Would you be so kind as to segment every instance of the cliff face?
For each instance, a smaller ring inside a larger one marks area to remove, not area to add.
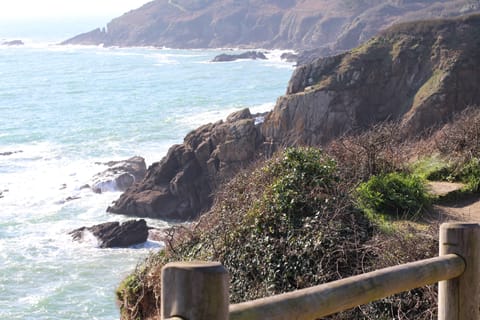
[[[324,48],[318,52],[326,54],[354,47],[374,35],[380,30],[397,22],[419,19],[457,16],[465,13],[479,11],[478,4],[469,0],[443,0],[439,1],[423,0],[336,0],[182,0],[155,0],[110,22],[105,29],[97,29],[65,41],[66,44],[103,44],[107,46],[150,46],[180,48],[239,47],[297,49]]]
[[[146,176],[143,181],[129,188],[114,205],[108,208],[109,212],[168,220],[189,220],[195,218],[200,213],[208,209],[211,203],[212,194],[218,183],[230,178],[243,167],[251,162],[261,141],[258,129],[255,125],[255,121],[249,111],[246,109],[230,115],[227,120],[205,125],[193,131],[186,136],[183,144],[171,147],[165,158],[149,167]]]
[[[147,177],[140,183],[128,189],[109,211],[120,213],[158,218],[181,219],[192,218],[208,208],[217,184],[231,176],[261,153],[268,153],[281,146],[306,145],[321,145],[350,130],[362,129],[384,120],[400,120],[409,134],[417,134],[425,129],[448,120],[455,111],[459,111],[470,105],[480,105],[480,15],[452,20],[423,21],[396,25],[357,48],[337,56],[317,59],[310,64],[297,68],[290,81],[286,95],[279,98],[273,111],[266,116],[263,124],[255,124],[249,112],[243,111],[229,117],[228,121],[204,126],[189,134],[182,145],[172,147],[165,158],[148,169]]]
[[[480,104],[480,93],[477,88],[480,84],[480,15],[461,19],[445,21],[423,21],[398,25],[391,28],[357,48],[337,56],[318,59],[310,64],[297,68],[290,81],[286,95],[279,99],[273,112],[268,115],[262,128],[263,135],[270,143],[278,145],[294,145],[298,144],[315,145],[322,144],[349,130],[365,128],[380,121],[391,120],[401,120],[405,129],[414,134],[437,123],[444,122],[455,112],[469,105]]]

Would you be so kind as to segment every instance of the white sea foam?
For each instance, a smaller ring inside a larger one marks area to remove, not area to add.
[[[264,103],[259,105],[251,107],[250,106],[250,110],[252,114],[261,113],[272,111],[274,106],[275,106],[275,103]]]
[[[83,231],[83,236],[79,243],[89,246],[97,247],[98,248],[100,244],[97,237],[93,235],[94,234],[87,230]]]
[[[179,64],[179,61],[173,58],[176,56],[169,54],[156,54],[151,56],[155,59],[155,66],[161,66],[167,64]]]

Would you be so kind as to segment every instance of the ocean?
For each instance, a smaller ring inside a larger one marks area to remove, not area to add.
[[[186,133],[203,124],[223,119],[232,112],[248,106],[253,113],[271,110],[277,97],[284,93],[293,69],[292,65],[281,61],[278,52],[271,52],[267,61],[240,61],[224,63],[209,63],[214,56],[225,51],[179,50],[144,48],[112,48],[32,44],[16,47],[0,46],[0,319],[119,319],[119,312],[115,302],[115,287],[152,250],[161,250],[162,243],[148,242],[135,248],[119,249],[98,249],[95,241],[73,242],[67,232],[77,228],[110,221],[125,221],[128,217],[106,213],[107,206],[120,196],[119,192],[94,193],[80,187],[91,182],[94,175],[106,169],[105,162],[126,159],[135,155],[144,157],[148,165],[161,159],[172,144],[181,143]],[[164,221],[147,220],[150,225],[160,227],[168,226]]]

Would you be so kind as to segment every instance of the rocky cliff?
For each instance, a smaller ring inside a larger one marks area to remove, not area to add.
[[[303,49],[322,48],[314,53],[324,55],[355,47],[388,26],[398,22],[429,18],[448,17],[479,11],[478,1],[468,0],[337,0],[168,0],[155,0],[110,22],[106,28],[94,30],[65,41],[66,44],[103,44],[107,46],[149,46],[179,48],[244,47],[294,49]]]
[[[217,185],[225,180],[230,178],[243,167],[247,165],[254,159],[256,151],[263,140],[253,117],[247,109],[232,114],[224,121],[205,125],[193,131],[186,136],[183,144],[172,146],[163,160],[150,166],[144,180],[129,188],[114,205],[108,208],[109,212],[145,217],[158,218],[168,220],[187,220],[195,218],[201,212],[208,209],[211,203],[212,195]]]
[[[266,116],[264,123],[256,124],[249,112],[245,110],[230,116],[226,121],[204,126],[187,135],[183,144],[172,147],[164,159],[150,167],[145,180],[127,190],[109,211],[133,215],[172,219],[191,219],[208,208],[217,185],[234,174],[261,154],[268,154],[281,146],[306,145],[321,145],[348,131],[364,129],[375,123],[387,120],[399,120],[410,134],[416,134],[436,124],[447,121],[453,113],[471,105],[480,105],[480,14],[468,17],[449,20],[425,21],[396,25],[358,47],[340,55],[318,59],[310,64],[297,68],[290,81],[286,95],[279,98],[273,111]]]
[[[273,145],[294,145],[298,144],[315,145],[323,144],[342,133],[367,127],[378,122],[388,120],[401,120],[405,129],[415,135],[424,129],[448,119],[453,113],[471,105],[480,104],[480,93],[477,89],[480,85],[480,15],[452,20],[422,21],[397,25],[391,28],[357,48],[340,55],[317,59],[313,63],[297,68],[292,77],[287,90],[287,94],[279,99],[273,111],[268,115],[262,128],[263,136]]]

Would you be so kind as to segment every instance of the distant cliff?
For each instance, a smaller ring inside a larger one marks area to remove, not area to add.
[[[290,81],[286,95],[279,98],[273,111],[268,114],[263,124],[256,124],[247,110],[231,115],[226,121],[203,126],[187,135],[183,144],[172,147],[165,158],[149,168],[145,179],[127,190],[109,211],[130,215],[167,219],[192,219],[208,208],[218,184],[227,179],[258,157],[268,155],[274,150],[284,146],[307,145],[322,145],[348,131],[365,129],[376,123],[387,120],[399,120],[410,134],[416,134],[429,127],[448,121],[454,113],[472,105],[480,105],[480,14],[467,17],[449,20],[423,21],[396,25],[357,48],[337,56],[316,59],[313,63],[297,68]]]
[[[327,0],[156,0],[111,21],[105,29],[97,29],[77,36],[64,42],[66,44],[103,44],[107,46],[147,46],[183,48],[243,47],[294,49],[306,49],[321,48],[320,53],[324,55],[352,48],[365,41],[383,29],[395,23],[428,18],[451,17],[479,11],[478,1],[466,0],[339,0],[335,1]]]

